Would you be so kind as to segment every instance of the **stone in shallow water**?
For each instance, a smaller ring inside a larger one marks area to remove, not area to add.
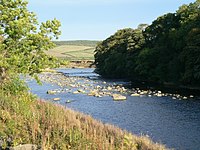
[[[49,90],[48,89],[47,94],[56,94],[56,91],[54,90]]]
[[[111,91],[112,89],[113,88],[109,86],[108,85],[107,90]]]
[[[66,100],[66,103],[71,103],[73,101],[71,100]]]
[[[132,94],[130,95],[132,96],[140,96],[140,94],[136,93]]]
[[[55,98],[52,100],[57,101],[61,100],[59,99],[61,98]]]
[[[84,95],[85,91],[81,89],[80,89],[76,90],[80,93],[83,93]]]
[[[73,94],[79,94],[81,92],[77,91],[74,91]]]
[[[98,91],[96,90],[90,90],[90,93],[89,91],[88,96],[93,96],[98,95]]]
[[[112,99],[116,101],[121,100],[126,100],[127,99],[126,96],[125,96],[118,94],[114,94],[111,96],[114,98]]]

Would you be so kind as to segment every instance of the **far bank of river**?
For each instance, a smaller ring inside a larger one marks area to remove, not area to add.
[[[138,88],[130,89],[125,88],[129,83],[129,82],[110,80],[106,80],[99,78],[98,74],[93,73],[94,69],[90,68],[83,69],[58,69],[63,74],[44,73],[40,75],[41,80],[45,83],[41,86],[37,85],[34,80],[27,80],[28,84],[32,92],[36,94],[43,99],[57,103],[79,111],[87,114],[106,123],[110,123],[139,135],[144,134],[149,136],[156,142],[160,142],[167,145],[167,147],[184,150],[187,149],[198,149],[200,146],[200,101],[192,95],[184,96],[178,94],[164,93],[163,91],[153,90],[142,90]],[[126,96],[127,100],[123,101],[113,101],[112,94],[117,93]],[[47,91],[55,91],[55,94],[47,94]],[[99,95],[90,94],[95,90]]]

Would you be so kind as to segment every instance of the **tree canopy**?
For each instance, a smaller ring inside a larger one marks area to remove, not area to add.
[[[55,45],[51,40],[58,37],[61,33],[59,30],[60,25],[61,25],[59,21],[55,19],[39,24],[37,20],[36,15],[28,10],[27,7],[28,2],[23,0],[0,0],[0,71],[0,77],[4,73],[9,71],[17,73],[27,73],[32,75],[41,71],[44,67],[49,67],[54,64],[54,59],[46,55],[44,51],[51,48]]]
[[[165,82],[177,84],[192,85],[200,85],[200,0],[197,0],[196,2],[181,6],[175,13],[168,13],[159,17],[149,25],[142,24],[138,26],[138,29],[122,29],[102,42],[96,47],[95,62],[97,66],[97,70],[102,76],[107,77],[107,76],[115,78],[121,77],[122,78],[128,78],[132,80],[136,79],[163,83]],[[129,46],[133,44],[133,48]]]
[[[126,28],[128,29],[123,29],[118,31],[113,35],[104,41],[103,41],[97,45],[95,52],[95,61],[97,68],[97,72],[107,77],[115,77],[120,78],[125,76],[129,76],[127,71],[130,66],[132,59],[132,54],[136,53],[138,50],[142,48],[144,41],[143,35],[142,34],[142,30],[136,29]]]

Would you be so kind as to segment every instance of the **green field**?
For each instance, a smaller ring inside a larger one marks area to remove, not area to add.
[[[99,41],[85,40],[74,40],[72,41],[53,41],[57,46],[68,45],[73,45],[84,46],[88,46],[95,47],[96,46],[98,42],[101,42]]]
[[[94,53],[95,47],[98,42],[99,41],[55,41],[57,42],[53,42],[58,46],[46,52],[47,54],[55,57],[64,59],[69,60],[94,60]]]

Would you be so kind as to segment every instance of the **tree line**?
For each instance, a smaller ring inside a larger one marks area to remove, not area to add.
[[[104,77],[111,78],[127,78],[131,80],[147,81],[151,82],[168,83],[195,86],[200,86],[200,0],[198,0],[187,5],[183,5],[174,13],[168,13],[155,19],[151,25],[144,24],[140,24],[137,29],[128,28],[119,30],[113,35],[98,44],[95,50],[95,57],[96,71]]]

